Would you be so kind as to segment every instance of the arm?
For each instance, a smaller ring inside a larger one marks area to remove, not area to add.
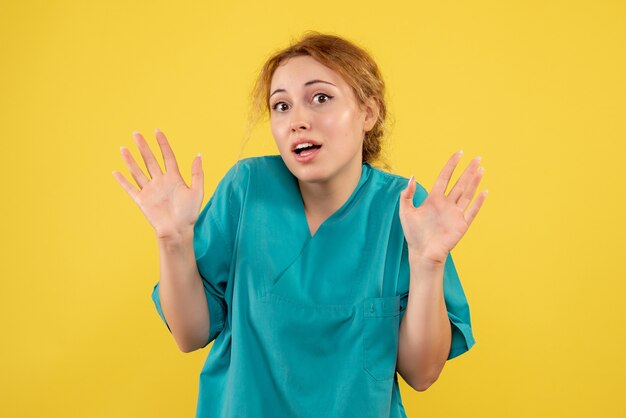
[[[164,316],[178,346],[181,351],[190,352],[205,346],[208,339],[210,327],[210,317],[201,277],[197,267],[193,244],[193,228],[178,235],[166,238],[159,238],[158,243],[160,259],[160,275],[159,296]]]
[[[437,380],[445,364],[450,350],[451,340],[451,325],[447,313],[443,290],[443,279],[444,263],[435,263],[420,257],[417,253],[409,252],[410,274],[410,284],[407,308],[400,325],[397,370],[406,382],[417,391],[424,391]]]
[[[425,390],[437,379],[450,353],[452,334],[451,324],[447,311],[443,288],[445,263],[450,252],[464,235],[480,209],[486,197],[486,191],[478,196],[470,208],[469,207],[482,176],[483,170],[479,168],[480,157],[474,158],[446,196],[445,192],[451,176],[461,157],[462,150],[452,155],[438,177],[430,193],[422,201],[423,189],[419,195],[415,194],[417,185],[411,176],[406,189],[401,192],[399,210],[400,219],[408,248],[410,271],[409,295],[406,310],[399,329],[398,370],[403,377],[415,390]],[[413,201],[414,196],[418,196],[420,202],[416,208]]]
[[[198,271],[194,251],[194,227],[197,221],[204,193],[204,178],[199,154],[193,161],[191,187],[187,186],[179,171],[175,156],[165,135],[157,129],[155,134],[163,156],[166,170],[162,172],[154,154],[140,133],[132,132],[150,175],[145,174],[125,147],[121,147],[121,153],[140,189],[135,188],[123,175],[114,171],[114,176],[143,212],[153,228],[157,236],[160,259],[161,280],[158,286],[158,294],[153,290],[152,296],[163,319],[172,333],[180,349],[186,353],[202,346],[201,341],[206,340],[205,336],[209,334],[209,317],[202,279]],[[160,300],[163,308],[161,313]]]

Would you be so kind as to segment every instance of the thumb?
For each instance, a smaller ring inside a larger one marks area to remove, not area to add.
[[[401,192],[400,197],[400,211],[405,210],[408,208],[414,208],[413,202],[413,198],[416,188],[415,183],[413,180],[414,176],[411,176],[409,180],[406,188]]]
[[[192,175],[191,182],[191,189],[195,189],[204,190],[204,183],[201,154],[199,152],[192,164],[191,175]]]

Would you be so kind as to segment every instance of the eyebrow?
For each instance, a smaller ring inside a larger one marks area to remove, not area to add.
[[[332,85],[336,87],[336,85],[335,84],[322,80],[316,79],[314,80],[309,81],[305,83],[304,82],[304,86],[308,86],[317,83],[324,83]],[[271,94],[268,99],[272,97],[275,94],[281,92],[286,92],[286,90],[284,89],[278,89],[271,93]]]

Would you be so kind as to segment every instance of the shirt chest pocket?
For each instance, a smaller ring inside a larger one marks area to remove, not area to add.
[[[388,380],[394,377],[396,369],[398,346],[400,318],[400,296],[365,298],[363,308],[364,315],[363,322],[363,337],[362,341],[364,357],[364,370],[375,380]]]

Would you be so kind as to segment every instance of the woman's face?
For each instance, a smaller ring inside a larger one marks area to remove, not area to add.
[[[309,56],[300,56],[291,58],[284,62],[275,70],[271,82],[269,103],[272,133],[282,158],[289,169],[299,180],[310,182],[323,182],[331,180],[344,173],[360,172],[362,161],[362,149],[364,134],[373,127],[377,115],[364,106],[359,106],[352,89],[339,74]],[[316,145],[316,149],[302,151],[299,156],[293,148],[300,142],[308,142]]]

